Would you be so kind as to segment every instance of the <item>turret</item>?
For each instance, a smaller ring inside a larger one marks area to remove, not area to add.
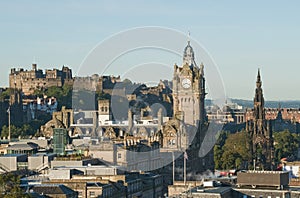
[[[35,63],[32,64],[32,69],[33,71],[37,71],[37,64]]]

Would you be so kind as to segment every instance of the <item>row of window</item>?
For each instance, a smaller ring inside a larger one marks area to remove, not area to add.
[[[182,102],[180,103],[186,102],[190,103],[192,101],[193,102],[195,101],[191,98],[181,98],[180,102],[178,99],[178,103],[179,103]]]
[[[101,111],[104,112],[108,112],[108,107],[101,107]]]

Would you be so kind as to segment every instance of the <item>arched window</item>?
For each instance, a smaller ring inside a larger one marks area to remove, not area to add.
[[[172,145],[175,145],[176,141],[175,143],[175,139],[172,140]]]

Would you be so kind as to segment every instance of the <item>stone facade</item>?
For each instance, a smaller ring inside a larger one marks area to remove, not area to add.
[[[299,123],[300,121],[300,109],[298,108],[282,108],[281,109],[280,104],[278,108],[265,108],[265,119],[268,120],[274,120],[278,118],[278,116],[281,116],[282,119],[286,121],[297,122]],[[253,109],[247,109],[245,116],[246,121],[247,120],[249,120],[253,119]]]
[[[185,47],[183,55],[183,65],[182,67],[175,65],[174,67],[173,84],[173,118],[163,124],[162,130],[157,135],[162,138],[161,147],[162,147],[161,151],[166,153],[164,160],[169,160],[167,156],[171,156],[171,152],[178,154],[174,163],[176,164],[175,179],[177,180],[181,180],[185,179],[182,175],[184,168],[184,161],[186,161],[186,179],[189,180],[195,179],[198,175],[207,170],[211,170],[214,168],[213,157],[213,153],[212,149],[206,152],[208,153],[200,157],[200,148],[203,143],[203,141],[208,132],[208,125],[207,118],[204,106],[205,98],[205,89],[204,66],[202,63],[199,68],[195,62],[193,49],[188,40],[188,45]],[[172,169],[172,162],[165,168],[171,171]],[[166,176],[170,175],[170,172],[166,171]]]
[[[298,108],[282,108],[281,109],[280,104],[278,108],[265,108],[265,118],[266,120],[270,120],[272,124],[272,131],[274,132],[278,132],[282,131],[287,130],[293,133],[300,133],[300,112]],[[245,117],[247,121],[253,119],[254,115],[253,109],[248,109],[245,113]]]
[[[184,51],[183,60],[183,66],[181,67],[174,65],[173,84],[173,105],[174,117],[178,118],[186,124],[193,125],[198,125],[199,120],[204,121],[205,117],[204,101],[206,93],[205,92],[204,64],[200,65],[199,69],[194,59],[194,53],[193,49],[190,45],[189,41]]]
[[[48,181],[42,182],[45,184],[60,184],[62,183],[72,189],[78,192],[78,197],[84,198],[95,197],[112,198],[131,197],[129,198],[138,197],[151,197],[156,198],[163,197],[162,180],[161,175],[149,174],[130,173],[130,174],[123,175],[91,174],[78,175],[74,175],[69,179],[52,178]],[[100,170],[103,167],[99,167]]]
[[[65,83],[69,83],[72,84],[72,70],[67,67],[63,66],[61,70],[56,69],[50,70],[46,70],[45,73],[41,70],[37,68],[37,64],[32,64],[32,69],[28,71],[29,70],[25,70],[22,68],[17,70],[16,68],[12,68],[10,73],[9,76],[9,86],[10,88],[14,88],[20,90],[26,95],[28,95],[33,94],[36,89],[41,90],[45,89],[52,86],[62,87]]]
[[[93,91],[102,92],[106,93],[111,94],[113,89],[116,84],[117,83],[121,82],[120,76],[114,77],[116,76],[100,76],[96,74],[94,74],[94,75],[86,77],[75,77],[73,86],[74,90],[86,90]]]
[[[188,156],[187,165],[187,179],[208,169],[214,169],[212,148],[204,157],[199,157],[199,151],[204,139],[208,132],[208,124],[206,114],[204,107],[205,93],[204,67],[202,63],[199,69],[196,64],[194,58],[193,50],[189,42],[184,51],[183,65],[182,67],[175,65],[173,83],[173,95],[168,92],[166,82],[160,82],[156,88],[152,89],[147,89],[140,86],[140,92],[161,97],[165,97],[168,102],[174,102],[173,109],[174,110],[173,117],[166,119],[163,109],[159,108],[157,112],[149,114],[150,107],[141,108],[140,113],[133,112],[132,108],[128,108],[128,119],[124,121],[120,120],[115,120],[110,100],[99,100],[97,110],[89,112],[94,116],[87,118],[87,112],[75,112],[63,109],[59,112],[53,114],[53,119],[45,125],[42,129],[44,136],[51,137],[53,133],[53,128],[63,127],[68,129],[70,136],[91,137],[99,140],[99,147],[107,140],[111,140],[113,145],[109,151],[99,148],[93,149],[98,145],[85,145],[90,148],[94,155],[104,159],[114,164],[124,165],[132,169],[140,169],[140,167],[153,170],[156,167],[161,167],[159,161],[161,159],[166,160],[167,164],[173,161],[169,159],[172,152],[177,154],[176,159],[177,168],[182,170],[184,161],[183,154],[186,151]],[[161,153],[151,163],[145,164],[139,164],[143,161],[148,162],[148,154],[140,157],[146,159],[131,161],[131,152],[117,149],[117,145],[123,148],[149,151],[155,151],[151,154]],[[177,171],[177,175],[181,175],[182,171]],[[96,151],[104,151],[101,153]],[[182,177],[177,178],[182,180]]]

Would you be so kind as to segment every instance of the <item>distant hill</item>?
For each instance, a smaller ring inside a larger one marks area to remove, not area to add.
[[[280,102],[281,107],[284,108],[300,108],[300,100],[287,100],[285,101],[265,101],[265,107],[268,108],[278,108]],[[253,106],[253,100],[236,99],[232,99],[230,100],[234,103],[236,103],[244,107],[252,108]]]
[[[283,108],[300,108],[300,100],[286,100],[284,101],[265,101],[265,107],[268,108],[278,108],[279,102],[281,106]],[[253,100],[237,99],[230,99],[232,103],[237,103],[237,104],[242,106],[246,108],[253,108]],[[206,105],[209,106],[212,104],[211,100],[209,99],[206,100]]]

